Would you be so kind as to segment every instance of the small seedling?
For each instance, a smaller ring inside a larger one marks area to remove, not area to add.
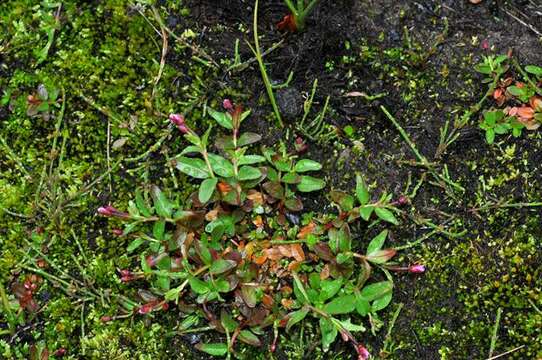
[[[317,4],[319,0],[312,0],[308,1],[304,0],[297,0],[297,4],[295,6],[292,0],[284,0],[284,2],[289,9],[290,13],[284,17],[282,21],[277,24],[278,29],[282,31],[287,31],[292,32],[303,31],[305,27],[306,23],[306,18],[312,11]]]

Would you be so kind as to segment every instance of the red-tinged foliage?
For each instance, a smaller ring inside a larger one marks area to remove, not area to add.
[[[285,31],[289,32],[294,33],[297,31],[297,27],[294,15],[292,14],[287,14],[278,24],[277,22],[277,27],[279,31]]]

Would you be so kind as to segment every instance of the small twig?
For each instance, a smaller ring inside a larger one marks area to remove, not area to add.
[[[485,360],[494,360],[507,355],[514,352],[519,350],[525,347],[525,345],[522,345],[513,349],[498,355],[491,357]]]
[[[258,61],[257,57],[253,57],[248,60],[244,62],[232,65],[225,71],[230,72],[230,71],[234,72],[239,72],[243,70],[249,66],[251,64]],[[268,55],[275,50],[283,45],[285,41],[286,40],[282,39],[281,40],[273,45],[268,49],[261,54],[262,58],[263,58]]]
[[[496,319],[495,321],[495,325],[493,329],[491,340],[489,353],[488,357],[491,358],[493,354],[495,347],[498,335],[498,328],[499,330],[500,321],[502,313],[502,308],[499,307],[497,311]]]
[[[109,117],[108,116],[107,129],[107,136],[106,155],[107,167],[108,171],[109,185],[109,190],[111,194],[113,192],[112,185],[112,179],[110,161],[110,157],[111,129],[111,122]]]
[[[509,11],[505,9],[505,12],[511,17],[517,21],[521,24],[525,26],[536,34],[540,37],[542,37],[542,32],[538,31],[535,27],[529,24],[528,24],[519,18]]]

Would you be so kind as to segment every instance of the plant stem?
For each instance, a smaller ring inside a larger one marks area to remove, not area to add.
[[[258,62],[260,70],[267,92],[270,101],[276,118],[281,128],[285,127],[284,126],[274,95],[272,85],[267,74],[265,66],[263,60],[259,43],[259,39],[257,26],[258,22],[258,8],[259,0],[256,0],[254,8],[253,30],[254,36],[254,48],[251,48]]]
[[[496,319],[495,321],[495,325],[493,329],[488,358],[491,358],[493,354],[495,347],[497,339],[497,335],[499,326],[502,313],[502,308],[499,307],[497,311]]]

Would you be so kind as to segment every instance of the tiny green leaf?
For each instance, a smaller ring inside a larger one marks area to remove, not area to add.
[[[200,185],[198,196],[199,201],[203,204],[207,203],[212,196],[215,190],[218,180],[217,178],[208,178],[203,181]]]
[[[372,252],[377,251],[381,249],[386,239],[388,234],[388,230],[383,230],[383,231],[373,238],[369,244],[367,250],[367,254],[374,253]]]
[[[239,138],[237,142],[237,146],[240,147],[246,146],[260,141],[261,140],[261,136],[259,134],[248,132],[242,134]]]
[[[381,219],[392,224],[397,225],[399,224],[398,220],[395,217],[393,213],[389,210],[385,208],[376,207],[375,210],[376,215]]]
[[[169,201],[161,190],[157,186],[153,185],[151,188],[151,195],[153,199],[156,212],[160,217],[170,217],[172,210],[172,206]]]
[[[248,165],[263,162],[266,160],[265,157],[258,155],[245,155],[239,160],[238,164],[239,166],[244,165]]]
[[[192,177],[199,179],[207,179],[210,175],[207,166],[203,160],[196,158],[189,158],[181,156],[176,159],[176,165],[177,169],[186,174]]]
[[[229,113],[219,112],[211,108],[207,108],[208,112],[211,117],[221,126],[227,129],[232,130],[233,128],[232,118],[230,114]]]
[[[322,165],[319,163],[315,161],[308,159],[303,159],[301,160],[295,164],[294,169],[295,172],[300,172],[317,171],[321,169]]]
[[[257,168],[250,166],[242,166],[239,170],[238,179],[241,181],[252,180],[260,178],[262,174],[260,170]]]
[[[356,195],[361,205],[365,205],[369,202],[370,198],[370,195],[363,179],[358,173],[356,176]]]
[[[286,327],[287,332],[293,325],[294,325],[298,323],[304,319],[310,310],[303,308],[301,309],[293,312],[288,315],[289,318]]]
[[[209,161],[214,172],[220,176],[226,178],[234,176],[234,168],[230,161],[219,155],[213,154],[208,154]]]
[[[223,343],[199,343],[195,345],[196,349],[214,356],[222,356],[226,355],[228,351],[228,347],[227,344]]]
[[[211,264],[210,270],[209,270],[211,274],[216,275],[224,273],[236,267],[237,263],[236,262],[232,260],[219,259],[215,261]]]
[[[309,176],[302,176],[300,182],[297,186],[298,190],[302,192],[311,192],[320,190],[325,187],[325,181],[324,181],[320,179]]]
[[[356,301],[356,297],[353,294],[349,295],[345,295],[334,299],[330,302],[325,305],[323,310],[329,314],[333,315],[338,314],[347,314],[351,312],[355,309]]]

